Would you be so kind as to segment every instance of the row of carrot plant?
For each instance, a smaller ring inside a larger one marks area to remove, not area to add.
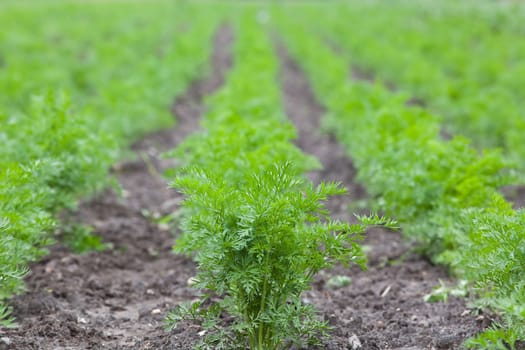
[[[329,111],[325,119],[325,127],[336,135],[356,164],[358,171],[358,180],[362,182],[384,212],[398,219],[407,238],[417,241],[422,249],[435,261],[449,265],[458,277],[470,281],[478,298],[478,305],[492,308],[501,313],[501,324],[466,342],[467,346],[493,349],[514,346],[516,341],[525,339],[525,280],[522,275],[525,268],[525,212],[513,210],[511,204],[505,201],[497,190],[508,178],[501,155],[496,151],[489,151],[479,154],[464,137],[456,137],[451,140],[443,140],[440,136],[440,119],[426,110],[405,104],[408,96],[401,92],[393,92],[382,84],[351,79],[350,65],[346,58],[335,53],[332,47],[321,39],[300,40],[305,28],[288,16],[280,16],[279,23],[291,51],[309,76],[317,96]]]
[[[521,39],[524,32],[521,24],[525,18],[525,12],[522,5],[483,1],[471,2],[408,2],[402,1],[365,3],[357,1],[330,7],[324,6],[320,12],[318,8],[300,18],[317,20],[308,22],[311,29],[315,29],[327,39],[337,43],[343,54],[349,58],[354,65],[374,76],[409,92],[413,101],[414,97],[436,112],[446,122],[442,125],[448,133],[466,135],[479,148],[499,147],[504,149],[507,156],[521,167],[525,156],[525,144],[522,139],[525,129],[524,107],[525,97],[522,87],[525,83],[525,64],[522,59],[525,53],[525,45]]]
[[[1,26],[11,29],[0,31],[2,62],[0,69],[0,126],[0,305],[0,325],[7,326],[15,325],[5,300],[24,289],[23,278],[29,271],[27,264],[46,253],[45,246],[55,239],[54,232],[57,226],[55,216],[61,209],[74,206],[79,197],[89,195],[109,184],[108,170],[135,136],[172,123],[168,102],[186,88],[191,80],[199,76],[210,52],[210,39],[221,18],[220,13],[200,12],[201,17],[188,26],[173,4],[149,8],[128,3],[124,13],[119,5],[101,4],[80,5],[76,4],[38,3],[33,6],[11,5],[0,12]],[[41,11],[49,12],[50,16],[41,16]],[[135,26],[143,26],[144,30],[137,31]]]
[[[450,33],[450,23],[468,27],[473,23],[446,11],[408,6],[388,7],[397,30],[385,30],[385,18],[375,5],[321,7],[305,4],[290,7],[304,15],[298,20],[286,10],[274,13],[288,48],[310,78],[317,96],[328,109],[324,127],[336,135],[357,164],[358,178],[375,198],[376,207],[399,220],[407,237],[418,242],[422,250],[437,262],[449,265],[458,277],[470,281],[479,305],[500,311],[502,324],[468,341],[467,346],[483,348],[506,348],[525,338],[525,211],[515,211],[496,190],[510,179],[505,158],[497,150],[480,153],[464,138],[441,139],[442,120],[451,121],[455,131],[473,137],[480,146],[503,146],[512,160],[523,159],[523,146],[519,141],[524,125],[520,119],[521,91],[516,91],[523,66],[517,59],[522,47],[510,42],[521,33],[515,21],[504,12],[504,26],[496,26],[498,13],[480,12],[474,29],[455,32],[456,45],[473,47],[472,53],[450,48],[443,36],[428,36],[429,29]],[[55,213],[108,184],[107,170],[135,136],[172,123],[167,102],[185,89],[190,81],[201,75],[210,51],[212,35],[223,17],[224,8],[162,2],[150,7],[139,4],[62,4],[50,2],[27,6],[11,4],[2,9],[0,21],[13,32],[0,31],[0,86],[5,93],[0,95],[0,156],[0,325],[13,325],[4,301],[22,289],[28,263],[42,255],[53,236]],[[207,332],[201,347],[213,349],[225,348],[280,349],[318,342],[329,328],[301,298],[316,272],[337,262],[364,264],[365,259],[358,242],[364,230],[373,223],[394,227],[393,222],[376,217],[364,217],[354,225],[331,220],[323,202],[345,191],[336,183],[311,184],[303,175],[320,164],[294,146],[295,130],[284,116],[277,77],[278,63],[272,42],[263,25],[269,14],[246,8],[234,23],[236,38],[234,48],[235,63],[222,89],[209,98],[202,129],[170,154],[184,161],[172,185],[186,195],[182,210],[181,235],[174,250],[193,256],[199,269],[192,283],[203,291],[201,301],[176,308],[166,320],[171,328],[184,320],[199,320]],[[390,81],[396,81],[427,101],[432,109],[447,116],[446,120],[424,109],[405,104],[412,96],[377,83],[352,80],[348,59]],[[472,56],[489,48],[502,49],[509,66],[504,69],[496,54],[475,61]],[[399,55],[399,32],[410,39],[404,55]],[[502,116],[502,124],[494,123],[492,112]],[[412,22],[402,21],[408,14],[420,16]],[[409,64],[414,70],[391,69]],[[491,74],[478,79],[480,69]],[[485,79],[498,81],[492,89]],[[312,29],[322,30],[322,36],[314,35]],[[184,22],[190,12],[193,21]]]
[[[323,203],[327,198],[345,192],[337,183],[325,183],[315,186],[306,180],[303,172],[319,165],[317,161],[304,154],[292,144],[296,131],[284,117],[277,78],[278,66],[272,43],[264,30],[256,21],[256,11],[247,10],[235,24],[237,36],[234,51],[235,64],[222,89],[210,98],[208,112],[202,125],[203,130],[188,139],[171,155],[183,158],[185,164],[173,182],[173,186],[187,196],[183,204],[182,235],[175,245],[175,250],[193,256],[199,269],[193,283],[204,293],[199,301],[180,306],[167,317],[169,327],[176,327],[181,320],[199,321],[208,333],[199,347],[209,349],[288,349],[291,345],[316,344],[327,329],[326,323],[318,318],[313,307],[302,302],[301,296],[319,270],[331,266],[336,262],[363,264],[365,258],[357,241],[369,224],[392,224],[376,217],[362,218],[362,223],[351,225],[330,219]]]

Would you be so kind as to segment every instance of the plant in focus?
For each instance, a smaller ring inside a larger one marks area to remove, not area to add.
[[[290,162],[246,174],[243,188],[227,183],[220,173],[209,172],[202,168],[190,168],[175,180],[174,186],[187,196],[184,205],[194,213],[181,224],[185,236],[175,247],[176,251],[193,254],[199,267],[194,286],[206,292],[201,300],[193,304],[180,306],[169,315],[167,321],[169,328],[175,328],[180,320],[199,321],[208,334],[199,347],[205,349],[286,349],[292,345],[315,344],[327,329],[326,323],[318,319],[314,308],[300,301],[302,292],[309,289],[313,276],[322,269],[327,268],[339,261],[346,265],[352,262],[364,267],[365,257],[357,243],[369,224],[383,224],[393,227],[393,223],[377,217],[363,217],[360,224],[351,225],[331,220],[323,204],[330,196],[344,194],[344,190],[336,183],[323,183],[316,187],[299,177]]]
[[[502,208],[466,211],[464,220],[469,226],[469,238],[466,242],[465,247],[458,252],[455,263],[471,281],[475,281],[476,289],[482,298],[476,301],[478,307],[489,308],[498,314],[501,324],[497,324],[466,342],[466,347],[478,349],[519,349],[519,341],[525,340],[525,282],[523,278],[525,269],[525,210],[511,211],[504,204]]]

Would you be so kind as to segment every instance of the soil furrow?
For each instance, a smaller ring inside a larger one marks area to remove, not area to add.
[[[347,190],[350,197],[355,201],[365,199],[367,195],[365,189],[354,181],[356,170],[350,158],[346,157],[343,148],[339,145],[334,136],[322,132],[321,117],[326,111],[316,99],[310,87],[298,65],[290,59],[283,46],[279,46],[278,51],[282,62],[281,79],[285,112],[294,124],[298,134],[298,139],[296,143],[304,152],[313,155],[322,162],[322,170],[313,171],[308,174],[310,180],[317,184],[322,181],[331,181],[340,182]],[[327,206],[336,218],[348,220],[348,210],[349,200],[345,195],[331,199]]]
[[[434,266],[411,250],[403,241],[400,234],[374,228],[367,233],[364,245],[368,248],[369,268],[366,273],[355,267],[348,269],[341,267],[319,274],[313,289],[304,297],[319,308],[324,316],[334,328],[333,337],[325,341],[325,349],[347,349],[350,345],[350,338],[355,335],[362,344],[361,349],[457,349],[463,340],[486,327],[490,320],[483,315],[475,316],[466,309],[466,300],[450,297],[447,303],[425,303],[422,298],[442,281],[453,283],[442,268]],[[334,216],[346,220],[353,218],[347,209],[350,202],[365,196],[365,192],[354,180],[355,171],[351,163],[333,137],[320,132],[320,120],[325,111],[316,100],[303,71],[291,58],[283,46],[279,46],[278,51],[281,61],[280,75],[286,113],[296,126],[299,133],[298,145],[306,152],[315,155],[325,167],[322,171],[310,174],[313,181],[328,180],[341,181],[349,190],[349,196],[342,197],[338,203],[329,203]],[[327,284],[332,276],[348,276],[353,280],[349,286],[336,289],[329,288]]]
[[[173,164],[160,158],[161,153],[174,147],[190,133],[198,129],[200,117],[203,111],[203,97],[215,91],[223,83],[225,72],[230,66],[232,33],[230,27],[222,26],[215,36],[212,63],[213,68],[210,76],[194,82],[184,95],[175,100],[172,110],[177,119],[177,127],[149,135],[132,147],[139,160],[119,164],[112,169],[123,189],[121,197],[111,191],[106,191],[92,200],[81,204],[74,216],[78,221],[93,227],[96,234],[112,245],[114,249],[82,255],[73,254],[60,244],[51,247],[49,255],[32,266],[32,273],[27,279],[28,292],[15,298],[13,304],[20,327],[3,335],[0,349],[163,349],[157,342],[164,337],[163,320],[167,311],[180,301],[194,298],[195,292],[187,287],[187,281],[194,273],[194,264],[189,259],[171,254],[173,237],[166,227],[154,220],[175,210],[181,198],[176,192],[167,188],[167,182],[160,174]]]

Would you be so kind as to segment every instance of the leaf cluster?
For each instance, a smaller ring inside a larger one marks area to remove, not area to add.
[[[367,225],[350,225],[330,220],[322,204],[329,196],[343,193],[336,184],[324,184],[314,187],[296,174],[291,164],[286,163],[262,170],[247,172],[241,186],[226,183],[220,174],[196,168],[191,172],[193,179],[183,178],[175,182],[176,187],[186,195],[185,208],[189,208],[192,215],[183,222],[185,239],[176,246],[176,251],[195,253],[198,270],[196,286],[222,298],[217,304],[224,313],[234,317],[233,324],[229,327],[235,338],[244,337],[251,348],[275,349],[284,348],[288,343],[301,344],[305,335],[313,338],[324,326],[316,320],[314,309],[302,305],[300,297],[302,292],[308,289],[313,276],[321,269],[331,267],[337,260],[346,264],[354,262],[364,266],[364,257],[357,242]],[[289,308],[290,303],[298,307]],[[302,330],[295,329],[300,325]]]
[[[525,211],[507,211],[488,209],[470,210],[464,214],[464,220],[469,228],[469,237],[465,245],[455,257],[455,264],[469,280],[474,281],[479,294],[482,298],[477,304],[484,307],[489,307],[502,314],[504,329],[495,328],[481,334],[467,343],[478,349],[482,344],[484,348],[495,349],[502,348],[503,340],[514,349],[515,341],[525,339],[525,281],[523,277],[523,271],[525,271]],[[504,335],[498,341],[497,334]]]

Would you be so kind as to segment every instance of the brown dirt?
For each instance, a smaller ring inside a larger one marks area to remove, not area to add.
[[[506,200],[512,202],[515,210],[521,209],[525,207],[525,185],[510,185],[512,186],[507,186],[501,189],[501,192],[504,196]]]
[[[447,303],[427,303],[422,300],[441,280],[453,285],[444,269],[432,265],[422,257],[412,252],[402,239],[400,234],[380,229],[373,229],[368,232],[364,243],[369,249],[369,269],[365,273],[356,267],[349,269],[338,267],[320,274],[317,278],[313,290],[305,294],[305,298],[316,305],[324,316],[334,327],[333,337],[325,342],[325,349],[347,349],[350,337],[355,335],[362,344],[362,349],[457,349],[463,340],[485,328],[491,321],[483,315],[477,316],[467,310],[466,300],[451,297]],[[278,47],[282,65],[280,74],[285,108],[288,116],[295,124],[299,132],[298,144],[305,152],[315,155],[324,164],[324,171],[312,174],[312,180],[339,180],[349,189],[350,195],[336,205],[330,206],[334,216],[351,221],[351,215],[347,209],[349,201],[361,198],[367,194],[354,181],[355,169],[333,137],[320,133],[320,120],[325,110],[316,100],[303,72],[282,47]],[[343,275],[353,278],[349,286],[334,290],[327,287],[329,277]]]
[[[211,76],[194,83],[184,95],[176,100],[172,108],[178,122],[176,128],[149,135],[132,147],[137,152],[137,160],[119,164],[112,170],[124,190],[122,199],[110,190],[81,205],[74,216],[78,221],[90,225],[104,241],[112,244],[114,248],[103,252],[80,255],[73,254],[60,244],[51,247],[49,255],[31,266],[32,272],[26,280],[28,292],[16,297],[12,302],[20,327],[13,330],[1,330],[0,349],[54,349],[158,349],[155,339],[164,335],[163,320],[167,311],[180,301],[195,297],[194,292],[187,287],[187,281],[194,273],[194,265],[189,259],[171,254],[173,238],[166,228],[156,223],[149,215],[162,216],[173,212],[180,201],[180,195],[167,188],[167,181],[159,174],[172,164],[160,158],[161,153],[174,147],[190,133],[198,129],[199,118],[203,110],[202,98],[222,85],[226,69],[231,65],[230,50],[232,35],[230,28],[221,27],[215,38],[212,61],[213,69]]]

